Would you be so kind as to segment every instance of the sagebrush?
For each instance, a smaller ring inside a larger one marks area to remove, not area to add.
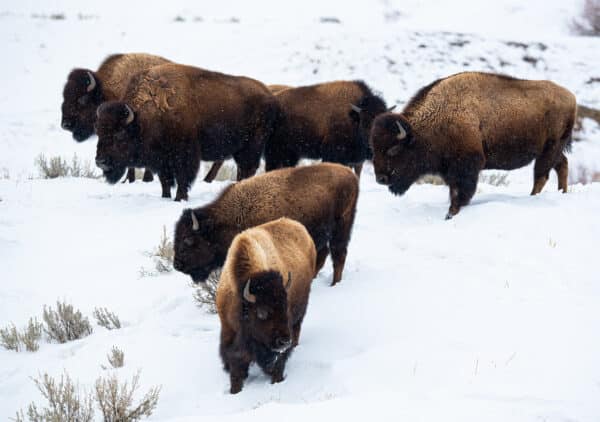
[[[151,252],[145,253],[154,261],[154,270],[149,270],[143,267],[140,269],[139,273],[141,277],[150,276],[154,276],[165,273],[172,272],[174,268],[173,267],[174,251],[172,239],[167,234],[166,226],[163,226],[162,234],[157,247]]]
[[[583,7],[579,17],[576,18],[571,21],[571,28],[572,32],[578,35],[591,36],[600,36],[600,0],[585,0],[583,3]]]
[[[207,310],[210,313],[216,313],[216,293],[219,280],[221,272],[220,270],[215,270],[209,274],[206,281],[194,287],[194,291],[193,296],[200,306]]]
[[[109,354],[107,355],[107,359],[111,367],[117,369],[115,368],[120,368],[124,366],[124,353],[122,350],[115,346],[113,346]],[[110,369],[107,367],[103,367],[103,369]]]
[[[79,310],[75,310],[72,305],[65,302],[56,301],[56,311],[50,307],[44,306],[43,315],[43,319],[45,323],[44,329],[49,339],[62,343],[79,339],[91,334],[93,330],[89,322],[88,318],[83,316]]]
[[[134,376],[129,386],[127,382],[120,384],[115,374],[105,378],[99,378],[95,384],[95,397],[99,408],[102,414],[104,422],[122,422],[137,421],[145,417],[149,417],[157,406],[161,388],[160,386],[152,387],[137,404],[134,404],[134,395],[138,389],[140,372],[138,371]]]
[[[74,384],[69,375],[65,372],[61,377],[59,383],[46,373],[32,380],[38,389],[47,402],[47,406],[39,407],[33,402],[29,404],[26,414],[27,418],[30,422],[88,422],[93,421],[94,417],[93,403],[94,399],[92,395],[83,390]],[[19,422],[26,421],[24,411],[17,412],[15,420]]]
[[[0,328],[0,344],[7,350],[21,351],[24,347],[26,351],[34,352],[39,349],[39,341],[41,340],[43,327],[41,323],[38,322],[36,318],[30,318],[27,325],[20,332],[13,323],[4,328]]]
[[[14,420],[18,422],[77,422],[92,422],[95,416],[94,403],[102,416],[103,422],[134,422],[151,415],[158,403],[161,387],[157,386],[151,388],[136,405],[133,398],[139,387],[139,381],[140,371],[134,375],[130,385],[126,382],[120,383],[115,374],[108,377],[101,377],[96,380],[93,392],[89,392],[78,387],[65,371],[58,382],[46,373],[33,380],[43,397],[47,402],[42,408],[33,402],[29,405],[26,412],[19,410],[16,414]]]
[[[76,154],[69,161],[61,156],[46,157],[44,154],[40,154],[35,158],[35,163],[41,177],[47,179],[52,179],[60,177],[97,178],[101,177],[97,174],[95,169],[88,160],[84,161],[81,161]]]
[[[106,308],[99,307],[101,308],[94,308],[93,315],[99,325],[110,330],[117,329],[121,329],[121,322],[118,316]]]

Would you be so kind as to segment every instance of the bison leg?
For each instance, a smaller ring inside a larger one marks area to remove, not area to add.
[[[214,161],[211,167],[211,168],[207,174],[204,179],[205,182],[210,183],[214,180],[218,173],[224,162],[224,160],[216,160],[218,161]]]
[[[237,180],[239,181],[251,177],[255,175],[260,165],[260,160],[262,152],[262,146],[265,142],[261,142],[260,145],[251,144],[247,147],[237,152],[233,156],[237,166]]]
[[[543,189],[547,181],[549,176],[549,172],[552,167],[548,162],[548,159],[545,157],[539,157],[536,161],[534,167],[534,184],[530,195],[535,195],[540,193]]]
[[[563,191],[563,193],[567,193],[568,187],[568,162],[567,157],[562,153],[558,162],[554,167],[558,177],[558,189]]]
[[[326,259],[329,253],[329,247],[326,245],[317,252],[316,267],[315,277],[320,271],[324,265]]]
[[[468,204],[476,191],[479,173],[483,169],[485,161],[482,153],[474,152],[454,161],[452,166],[449,170],[445,179],[450,188],[450,206],[446,216],[446,220],[453,218],[460,210],[460,208]]]
[[[230,374],[230,393],[235,394],[239,393],[242,389],[244,381],[248,376],[248,370],[250,362],[243,360],[237,360],[229,362]]]
[[[448,212],[446,216],[446,220],[453,218],[459,212],[461,207],[467,205],[470,201],[474,194],[476,190],[477,182],[477,176],[468,180],[462,180],[459,185],[450,186],[450,194],[451,204]]]
[[[125,182],[134,183],[135,181],[135,168],[131,167],[129,168],[128,168],[126,176],[122,183],[127,183]]]
[[[332,233],[332,237],[329,244],[334,272],[333,279],[331,285],[332,287],[341,280],[347,254],[347,248],[350,238],[354,217],[354,210],[352,210],[350,218],[343,219],[337,222]]]
[[[171,188],[174,184],[174,180],[172,175],[163,173],[159,173],[159,179],[161,184],[162,192],[162,198],[171,198]]]
[[[361,163],[353,165],[354,171],[357,177],[360,179],[361,174],[363,166],[363,163]]]
[[[284,374],[286,363],[291,353],[292,347],[286,351],[282,353],[277,354],[273,363],[266,372],[271,376],[271,384],[282,382],[284,379]]]
[[[151,182],[155,179],[154,178],[152,171],[146,168],[143,175],[142,181],[145,182]]]

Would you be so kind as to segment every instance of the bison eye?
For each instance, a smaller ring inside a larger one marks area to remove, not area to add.
[[[267,319],[269,315],[267,310],[259,308],[258,310],[257,308],[257,317],[261,320],[265,320]]]

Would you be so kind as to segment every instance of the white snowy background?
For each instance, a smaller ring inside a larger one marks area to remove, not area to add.
[[[92,336],[62,345],[44,342],[37,353],[0,350],[0,419],[5,420],[32,401],[43,402],[31,379],[43,371],[57,377],[66,370],[84,388],[91,389],[113,344],[125,351],[125,367],[116,371],[123,381],[141,368],[142,389],[162,384],[162,394],[152,420],[303,420],[333,418],[343,420],[479,421],[600,421],[600,269],[597,261],[600,238],[600,184],[576,184],[581,173],[600,171],[600,130],[589,120],[569,156],[571,189],[566,196],[557,192],[554,173],[542,194],[531,198],[532,166],[509,173],[507,187],[481,183],[472,203],[450,222],[443,220],[449,201],[445,186],[415,185],[401,198],[375,183],[371,165],[363,173],[357,217],[342,284],[329,288],[332,270],[329,261],[314,282],[300,343],[288,362],[285,382],[274,385],[255,367],[240,394],[228,395],[229,381],[218,356],[219,319],[196,305],[188,277],[176,272],[154,277],[140,277],[140,268],[154,265],[145,253],[157,246],[164,225],[169,235],[183,208],[208,203],[229,182],[195,183],[188,204],[161,199],[159,183],[108,186],[101,180],[73,178],[41,180],[33,160],[41,153],[94,161],[96,138],[79,145],[60,129],[61,92],[68,73],[75,66],[95,69],[106,55],[117,52],[150,52],[179,62],[256,78],[267,83],[306,84],[337,79],[364,79],[391,104],[403,105],[417,89],[434,79],[464,70],[496,71],[523,78],[551,79],[575,92],[580,103],[600,109],[600,83],[586,83],[600,74],[600,39],[571,36],[567,23],[579,12],[581,1],[547,0],[446,1],[440,0],[336,1],[241,1],[202,2],[175,0],[160,3],[137,1],[1,1],[0,7],[0,211],[0,325],[24,325],[30,316],[41,316],[42,306],[65,298],[90,318],[95,306],[109,307],[123,319],[125,328],[111,331],[96,326]]]

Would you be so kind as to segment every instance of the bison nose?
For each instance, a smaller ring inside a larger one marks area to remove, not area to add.
[[[105,170],[109,169],[109,167],[105,159],[102,159],[96,158],[95,162],[97,166],[98,167],[103,170]]]
[[[291,339],[288,337],[281,337],[277,338],[275,343],[276,343],[277,348],[281,350],[287,350],[291,345]]]
[[[62,129],[66,130],[70,130],[73,126],[73,125],[70,121],[64,120],[61,123],[61,125]]]
[[[387,175],[383,174],[380,174],[376,176],[376,179],[377,183],[387,185],[389,182],[389,178]]]

